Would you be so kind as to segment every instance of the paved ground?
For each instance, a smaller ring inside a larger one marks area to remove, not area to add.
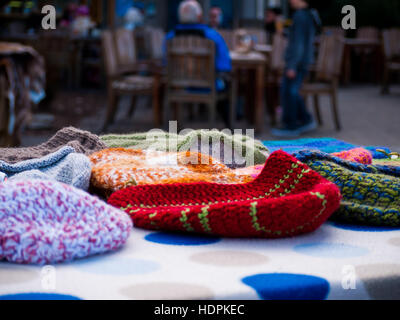
[[[390,147],[395,151],[400,151],[400,86],[393,87],[391,95],[381,96],[379,87],[370,85],[364,86],[354,85],[345,88],[341,88],[339,94],[339,104],[341,117],[343,125],[343,131],[335,132],[329,100],[323,98],[321,102],[321,110],[323,115],[324,125],[316,131],[304,137],[331,137],[343,140],[358,145],[377,145]],[[23,136],[23,146],[34,145],[46,140],[58,129],[68,125],[72,125],[96,133],[100,133],[105,112],[106,104],[106,97],[103,90],[86,92],[60,92],[51,103],[51,112],[56,116],[52,130],[26,130]],[[152,128],[152,113],[147,99],[142,99],[139,104],[135,113],[131,119],[127,117],[128,101],[122,101],[115,124],[110,127],[108,131],[122,133],[144,131]],[[268,118],[265,119],[266,126],[263,134],[257,137],[264,140],[277,140],[269,135]],[[198,128],[207,126],[207,122],[186,122],[185,127]],[[237,125],[240,129],[251,128],[251,126],[243,121]],[[220,129],[224,128],[221,123]]]

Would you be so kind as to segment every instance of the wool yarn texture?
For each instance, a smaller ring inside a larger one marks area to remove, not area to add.
[[[148,150],[148,149],[167,152],[184,152],[188,151],[195,152],[199,152],[205,155],[209,155],[223,163],[230,168],[244,167],[259,164],[264,164],[269,154],[269,150],[261,142],[246,135],[238,134],[230,135],[221,131],[215,130],[192,130],[188,133],[184,134],[180,134],[170,133],[158,130],[142,133],[135,133],[124,135],[110,135],[102,136],[101,139],[109,148],[131,148],[141,150]]]
[[[197,182],[202,181],[206,182],[227,183],[243,183],[253,180],[248,176],[235,174],[235,172],[211,157],[195,152],[186,152],[170,153],[148,150],[139,150],[119,148],[106,149],[91,155],[92,169],[91,184],[93,188],[106,197],[115,191],[130,185],[167,184],[187,182]]]
[[[356,162],[367,165],[372,164],[373,158],[371,152],[363,148],[356,148],[346,151],[344,151],[336,153],[332,153],[331,155],[345,160],[350,161]]]
[[[12,164],[27,160],[41,158],[49,154],[53,153],[66,146],[72,147],[76,153],[81,153],[87,155],[89,155],[94,152],[107,148],[105,144],[100,139],[98,136],[87,131],[80,130],[72,127],[67,127],[60,130],[51,138],[46,142],[37,146],[24,148],[0,148],[0,160]]]
[[[0,181],[11,180],[27,180],[32,179],[53,180],[74,186],[75,187],[80,189],[87,190],[90,182],[91,168],[91,163],[88,157],[82,154],[76,153],[72,147],[67,146],[62,148],[55,152],[41,158],[23,161],[15,164],[10,164],[0,160],[0,172],[2,173],[0,176]]]
[[[280,238],[294,236],[316,230],[320,225],[326,221],[339,206],[341,197],[339,190],[334,184],[323,178],[317,173],[288,154],[282,151],[276,151],[269,157],[261,174],[252,182],[245,184],[232,184],[226,185],[211,183],[181,183],[170,185],[154,185],[130,187],[116,192],[109,198],[108,203],[123,210],[131,216],[136,227],[154,230],[174,231],[207,234],[228,237]]]
[[[67,185],[53,181],[30,180],[28,181],[8,181],[0,185],[0,259],[15,263],[40,265],[66,262],[119,249],[124,245],[130,234],[132,227],[132,222],[127,214],[112,207],[83,191]]]
[[[330,181],[336,184],[340,189],[343,197],[340,208],[331,218],[343,222],[371,225],[376,226],[400,226],[400,167],[391,166],[365,165],[354,162],[350,162],[321,152],[302,151],[295,154],[296,158],[310,166],[314,170]]]

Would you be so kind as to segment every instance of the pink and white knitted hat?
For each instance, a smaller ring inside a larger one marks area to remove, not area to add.
[[[65,262],[118,249],[124,245],[130,234],[132,223],[129,216],[81,190],[55,181],[35,180],[10,181],[0,184],[0,260],[5,260],[16,263],[41,265]]]

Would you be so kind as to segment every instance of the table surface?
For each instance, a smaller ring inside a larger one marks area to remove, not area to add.
[[[313,233],[295,238],[276,240],[248,239],[221,239],[145,231],[140,229],[134,229],[125,247],[116,253],[94,257],[71,263],[58,265],[50,270],[35,266],[23,266],[0,263],[0,295],[31,293],[54,293],[73,296],[82,299],[270,299],[278,298],[287,299],[297,298],[310,299],[377,299],[400,298],[400,230],[348,227],[327,223]],[[54,288],[48,287],[47,277],[54,280]],[[349,285],[354,289],[346,289]]]
[[[267,60],[263,54],[262,53],[253,51],[248,53],[239,53],[231,50],[230,54],[232,61],[232,63],[240,63],[242,62],[259,64],[263,64],[267,62]]]

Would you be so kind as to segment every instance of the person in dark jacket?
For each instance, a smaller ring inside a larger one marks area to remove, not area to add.
[[[282,123],[281,127],[273,129],[271,133],[276,136],[298,136],[303,133],[316,129],[317,126],[312,116],[308,111],[305,105],[304,99],[300,96],[300,91],[304,80],[314,59],[314,43],[317,29],[316,22],[316,11],[309,8],[309,0],[290,0],[291,6],[296,10],[293,17],[293,24],[290,29],[288,45],[285,55],[285,69],[281,89],[281,102],[283,110]]]

